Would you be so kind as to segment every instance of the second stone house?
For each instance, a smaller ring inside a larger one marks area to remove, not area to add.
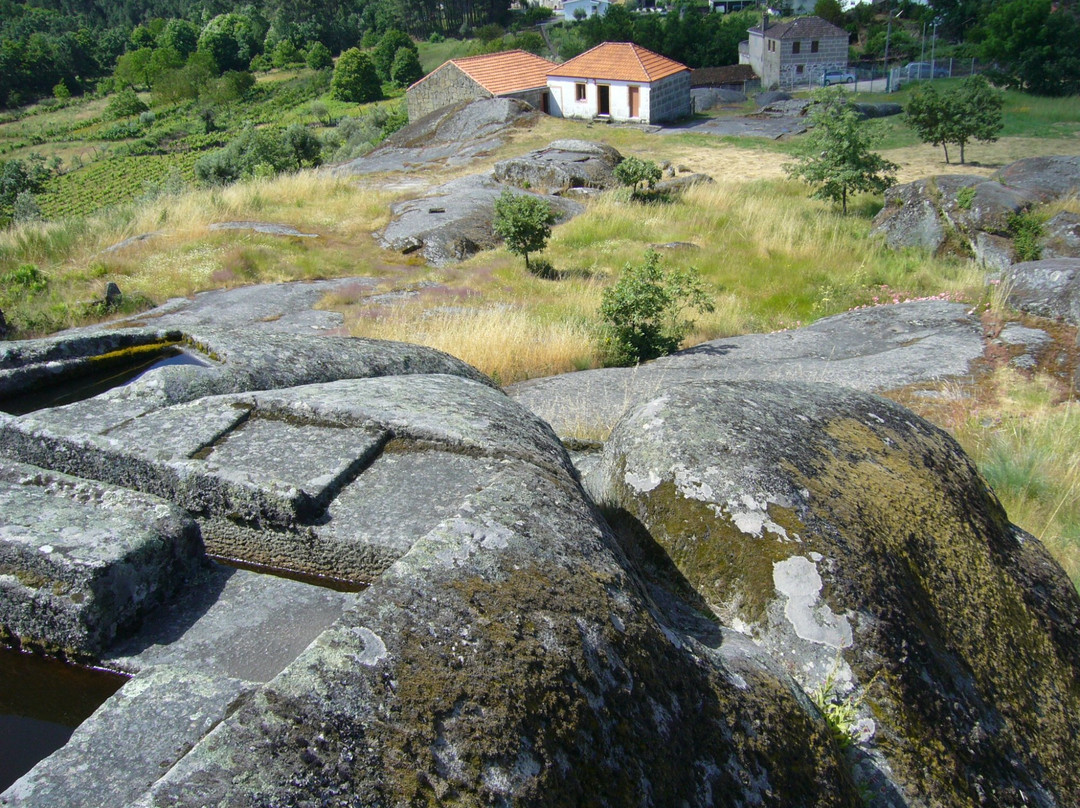
[[[766,18],[763,23],[749,29],[749,40],[740,46],[740,62],[749,64],[760,78],[763,87],[787,87],[804,84],[821,84],[823,74],[829,70],[843,70],[848,66],[848,32],[819,17],[811,16],[771,24]]]

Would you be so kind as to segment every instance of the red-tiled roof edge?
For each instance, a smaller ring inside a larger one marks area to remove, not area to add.
[[[631,42],[603,42],[557,66],[562,69],[566,65],[583,58],[594,51],[606,46],[619,45],[629,46],[644,74],[652,80],[649,72],[642,61],[640,53],[642,51],[679,66],[680,70],[674,71],[670,75],[683,71],[689,72],[690,68],[683,64],[653,51]],[[566,73],[555,70],[547,72],[547,76],[574,77]]]

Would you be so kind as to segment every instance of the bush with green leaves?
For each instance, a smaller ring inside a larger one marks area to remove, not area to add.
[[[308,67],[314,70],[324,70],[333,67],[333,61],[331,52],[321,41],[314,41],[307,50],[306,60]]]
[[[660,256],[650,249],[645,255],[645,262],[639,265],[627,264],[616,283],[603,291],[600,309],[603,353],[608,364],[631,365],[674,352],[695,324],[684,315],[689,308],[704,313],[712,311],[714,307],[695,268],[665,269],[660,265]]]
[[[291,126],[289,130],[248,128],[224,148],[201,158],[194,164],[194,172],[200,182],[210,185],[226,185],[243,178],[257,176],[270,176],[298,168],[305,164],[317,164],[318,156],[313,157],[304,136],[292,131]]]
[[[369,56],[356,48],[350,48],[341,54],[335,67],[331,83],[331,96],[336,99],[350,102],[365,103],[377,100],[382,97],[381,81]]]
[[[392,81],[392,68],[399,49],[404,48],[411,50],[418,55],[418,48],[411,38],[401,30],[390,29],[382,36],[372,52],[371,58],[377,74],[382,81]]]
[[[662,175],[661,170],[654,161],[631,156],[625,158],[615,167],[614,174],[616,179],[622,184],[631,188],[633,198],[639,198],[642,184],[647,189],[651,190]]]
[[[390,77],[393,82],[400,87],[408,87],[425,76],[416,49],[402,47],[396,52],[390,72]]]
[[[332,158],[334,162],[344,162],[364,155],[390,135],[408,123],[407,109],[401,100],[392,103],[365,108],[357,117],[345,117],[340,119],[335,129],[327,138],[327,145],[333,149]]]
[[[499,198],[495,201],[493,229],[504,241],[508,250],[513,254],[524,256],[526,270],[530,269],[529,260],[529,253],[543,251],[551,234],[551,228],[556,219],[549,203],[540,197],[527,193],[515,193],[505,188]]]
[[[130,87],[125,87],[113,96],[105,108],[103,117],[108,121],[141,114],[150,108],[140,99]]]
[[[35,153],[24,159],[16,159],[0,162],[0,225],[30,210],[29,203],[33,201],[33,195],[43,191],[50,174],[43,157]],[[21,206],[17,203],[23,199]]]

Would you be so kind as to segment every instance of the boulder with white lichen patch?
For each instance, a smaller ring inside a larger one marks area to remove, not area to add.
[[[876,727],[864,733],[851,756],[854,774],[878,805],[1066,805],[1080,801],[1080,779],[1072,762],[1080,757],[1080,596],[1040,543],[1013,525],[954,440],[888,400],[831,386],[750,382],[702,382],[676,387],[625,416],[608,441],[596,484],[613,519],[627,535],[646,536],[671,557],[675,570],[668,579],[697,594],[724,623],[738,627],[775,655],[810,692],[831,686]]]

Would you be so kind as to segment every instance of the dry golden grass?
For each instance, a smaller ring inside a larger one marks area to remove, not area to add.
[[[480,308],[451,307],[432,310],[414,306],[401,306],[389,310],[380,317],[353,321],[351,330],[354,335],[386,339],[404,340],[445,351],[478,368],[500,383],[509,384],[534,375],[554,375],[587,367],[593,359],[593,335],[586,323],[571,321],[545,321],[529,311],[509,306],[491,306]]]

